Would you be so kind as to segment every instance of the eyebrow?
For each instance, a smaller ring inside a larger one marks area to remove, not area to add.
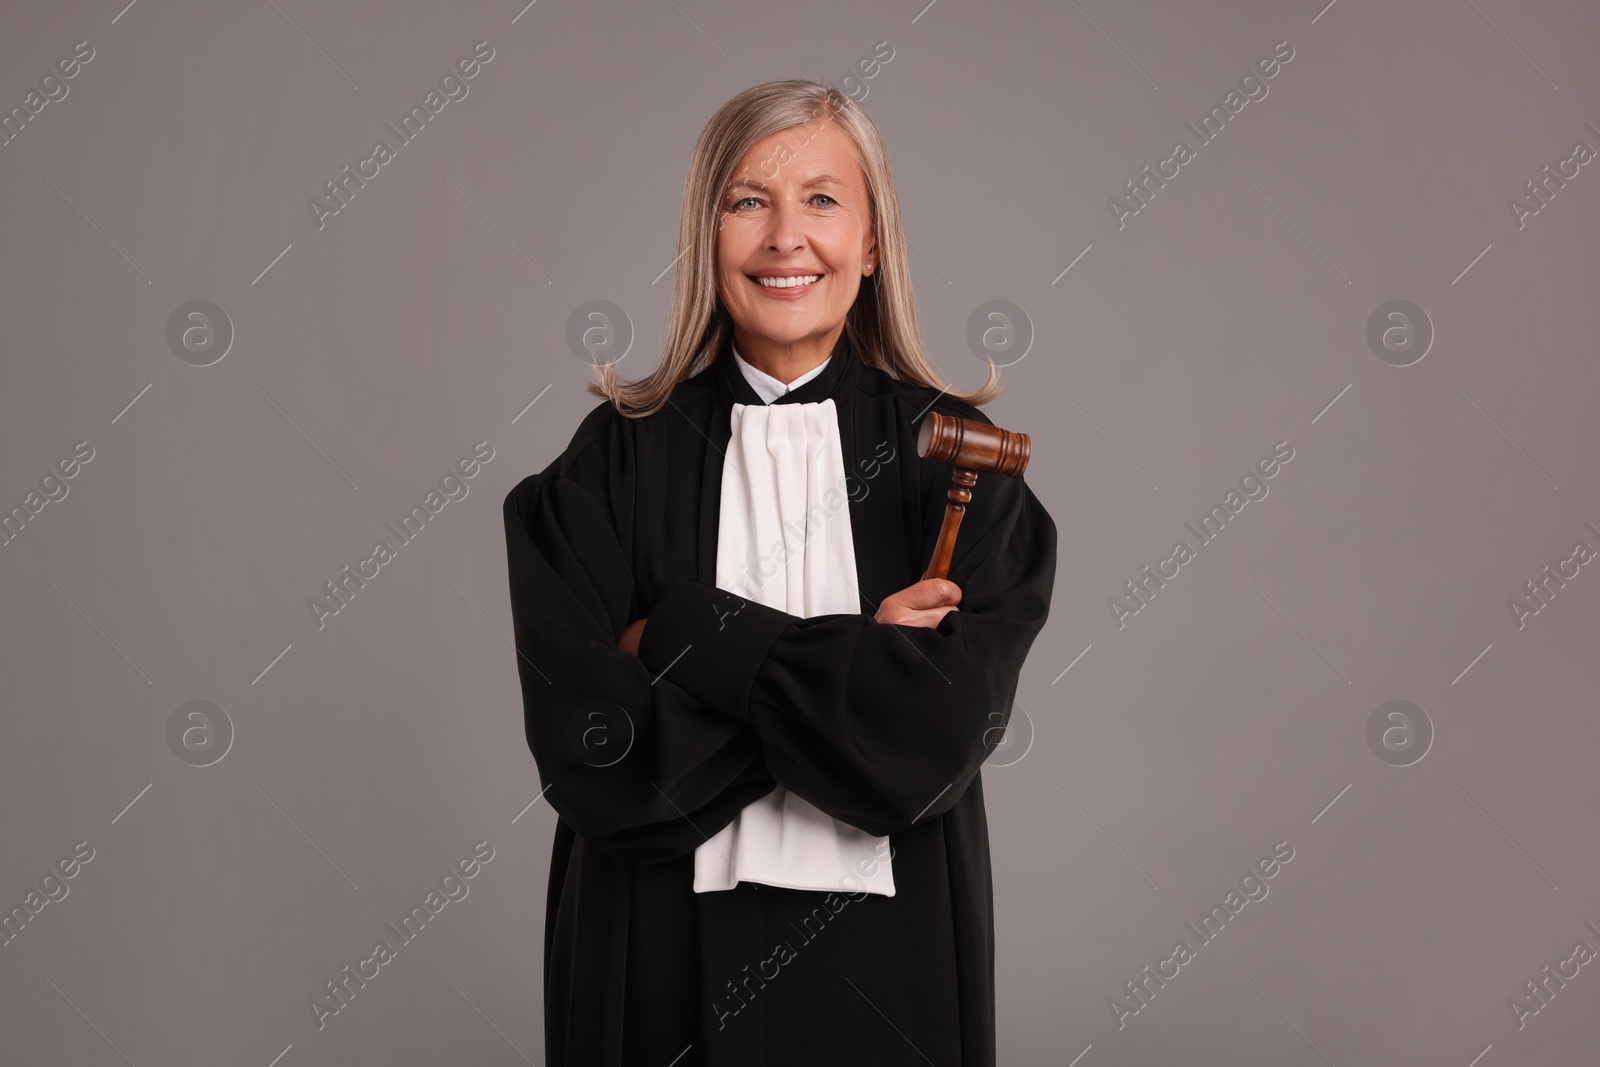
[[[824,184],[845,185],[842,180],[830,174],[824,174],[813,177],[801,185],[802,190]],[[753,178],[738,178],[729,182],[729,188],[744,187],[765,191],[769,189],[767,185]]]

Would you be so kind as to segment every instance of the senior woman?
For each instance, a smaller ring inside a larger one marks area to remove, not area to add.
[[[995,1063],[993,893],[979,766],[1000,741],[1028,650],[1046,621],[1055,568],[1056,528],[1022,479],[986,478],[973,492],[947,579],[920,580],[937,536],[952,468],[916,455],[917,426],[929,410],[988,423],[977,407],[998,393],[994,367],[977,393],[953,393],[929,366],[920,343],[896,190],[881,137],[859,104],[821,82],[785,79],[753,87],[724,104],[703,129],[689,164],[666,348],[655,371],[633,382],[600,365],[589,391],[600,397],[559,457],[510,491],[504,503],[511,599],[527,736],[556,824],[546,904],[544,985],[547,1062],[553,1067],[911,1063],[987,1065]]]

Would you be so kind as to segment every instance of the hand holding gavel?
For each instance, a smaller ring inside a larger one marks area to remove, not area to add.
[[[943,578],[931,578],[922,580],[885,598],[879,605],[873,620],[879,623],[918,626],[936,628],[947,612],[956,610],[962,595],[960,588],[955,583]]]
[[[947,492],[947,508],[931,559],[920,581],[884,599],[874,617],[877,622],[936,628],[947,612],[957,610],[963,593],[958,585],[946,579],[959,526],[979,473],[997,473],[1020,479],[1030,459],[1031,441],[1028,435],[1010,431],[979,421],[929,412],[919,428],[917,443],[919,457],[947,462],[953,467],[951,488]]]

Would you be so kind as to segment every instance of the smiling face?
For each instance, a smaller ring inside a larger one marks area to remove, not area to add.
[[[744,359],[786,382],[828,358],[867,271],[878,263],[867,186],[851,140],[835,123],[820,119],[773,134],[756,143],[742,158],[722,199],[716,247],[718,293],[735,324],[734,343]]]

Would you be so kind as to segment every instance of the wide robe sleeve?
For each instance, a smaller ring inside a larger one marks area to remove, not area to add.
[[[765,764],[776,780],[826,813],[875,835],[887,835],[952,808],[1004,734],[1025,656],[1046,621],[1056,565],[1056,526],[1022,479],[980,475],[960,530],[949,578],[963,590],[959,609],[947,613],[936,628],[879,623],[869,614],[829,614],[799,618],[711,586],[675,576],[649,614],[638,651],[645,668],[735,721],[751,724],[763,743]],[[922,482],[923,528],[922,565],[930,557],[945,504],[949,466],[932,462]]]
[[[618,525],[617,502],[631,500],[633,470],[625,436],[600,408],[587,419],[566,453],[541,473],[527,477],[509,492],[503,504],[514,637],[525,712],[525,731],[551,806],[591,847],[634,865],[659,863],[689,853],[749,803],[771,791],[776,784],[763,763],[760,741],[749,725],[708,707],[680,687],[660,684],[637,656],[617,649],[634,597],[634,575]]]

